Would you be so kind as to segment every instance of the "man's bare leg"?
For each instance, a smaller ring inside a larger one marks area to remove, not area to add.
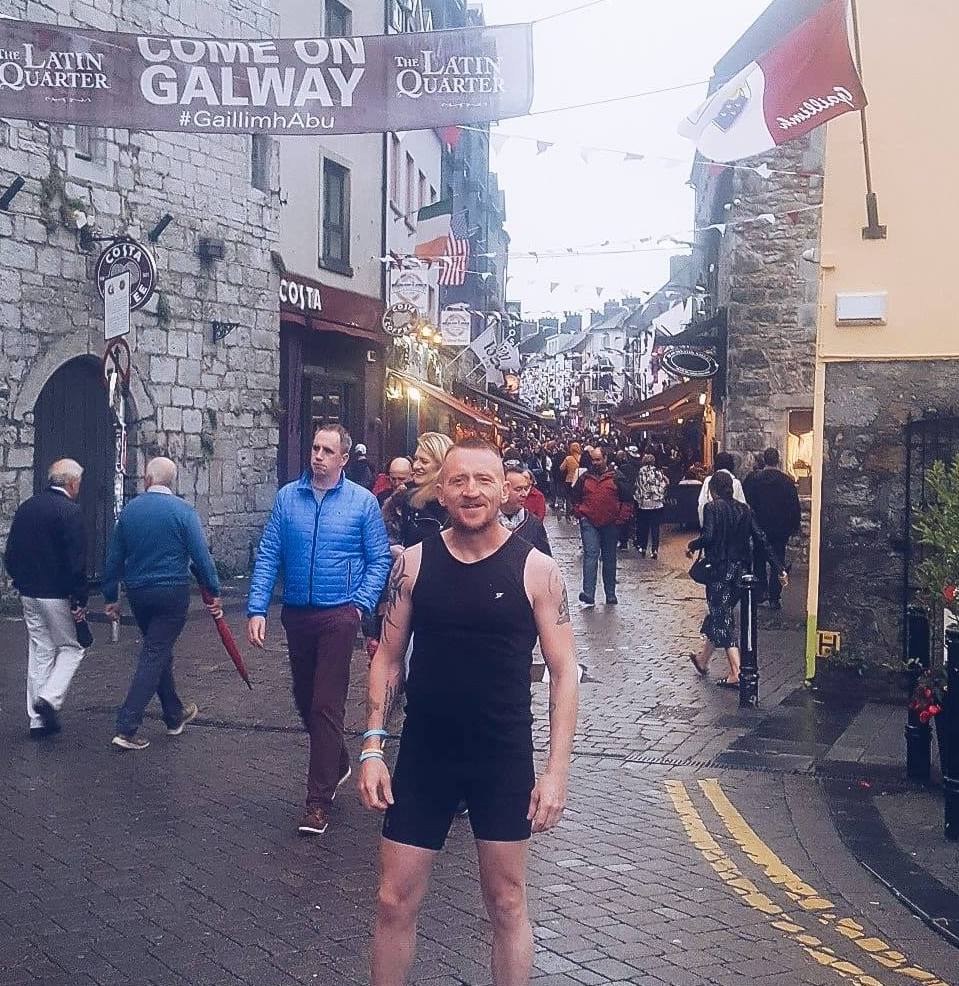
[[[533,960],[533,936],[528,914],[527,897],[527,872],[528,842],[490,842],[477,840],[482,891],[487,911],[493,927],[493,942],[491,963],[493,986],[529,986]]]
[[[382,839],[380,855],[380,881],[372,950],[371,971],[371,986],[405,986],[415,953],[417,916],[428,888],[435,852]]]

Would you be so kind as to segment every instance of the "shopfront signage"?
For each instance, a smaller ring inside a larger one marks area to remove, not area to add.
[[[259,38],[239,40],[127,34],[0,18],[0,117],[82,125],[178,132],[294,134],[381,133],[480,123],[527,115],[533,96],[532,27],[522,24],[361,37]]]
[[[400,270],[394,272],[391,285],[391,301],[398,303],[408,303],[414,306],[420,314],[431,318],[429,295],[430,288],[428,271],[424,270]]]
[[[306,313],[320,313],[322,309],[321,288],[308,285],[294,279],[280,278],[280,300],[282,304]]]
[[[418,312],[415,306],[407,302],[399,302],[390,306],[382,316],[382,329],[389,335],[395,337],[406,335],[413,329],[418,316]]]
[[[129,289],[129,309],[134,310],[141,309],[155,292],[157,281],[157,270],[155,261],[151,252],[137,241],[125,237],[114,241],[101,253],[97,261],[95,274],[99,293],[102,299],[106,297],[107,280],[123,273],[130,274]]]
[[[710,350],[691,346],[667,347],[663,353],[661,362],[662,368],[672,375],[696,379],[705,379],[713,377],[718,373],[719,365],[714,355]]]

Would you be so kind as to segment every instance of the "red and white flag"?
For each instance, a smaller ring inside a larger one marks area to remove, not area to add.
[[[700,153],[713,161],[730,162],[760,154],[788,141],[797,139],[840,115],[865,108],[867,101],[849,44],[849,0],[826,0],[822,7],[716,91],[692,114],[680,124],[679,133],[695,142]]]

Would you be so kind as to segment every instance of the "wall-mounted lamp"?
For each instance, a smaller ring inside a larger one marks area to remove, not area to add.
[[[155,244],[159,239],[167,227],[173,221],[173,217],[170,213],[165,213],[148,234],[148,238],[150,242]]]
[[[8,211],[13,200],[24,186],[26,182],[22,176],[18,175],[0,196],[0,211]]]
[[[197,253],[203,263],[211,263],[225,258],[225,244],[223,240],[214,238],[201,237],[198,244]]]

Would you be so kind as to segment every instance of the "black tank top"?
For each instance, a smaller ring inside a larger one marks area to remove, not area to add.
[[[422,541],[422,561],[412,596],[413,649],[408,681],[404,742],[426,740],[435,756],[478,761],[529,751],[532,746],[530,669],[538,631],[524,585],[524,568],[532,545],[512,535],[495,553],[476,563],[464,563],[451,556],[442,535]]]

